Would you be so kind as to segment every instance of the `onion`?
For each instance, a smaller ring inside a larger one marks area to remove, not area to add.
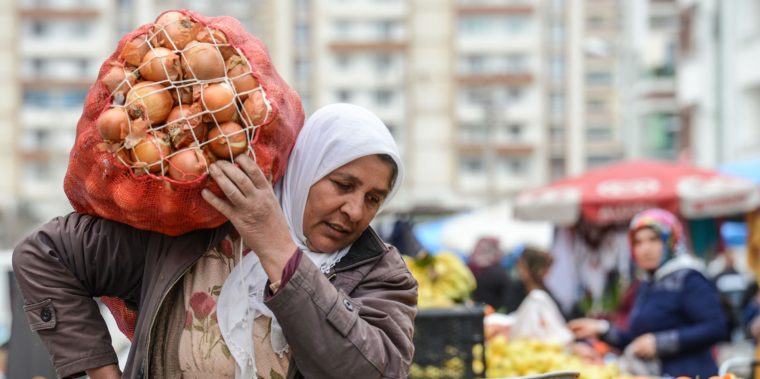
[[[110,62],[111,67],[101,80],[108,90],[111,95],[117,95],[125,96],[127,92],[134,85],[137,80],[137,76],[132,72],[125,69],[124,65],[120,62]]]
[[[197,146],[179,151],[169,159],[169,165],[168,174],[172,179],[180,181],[193,181],[203,176],[206,172],[208,164],[201,150]]]
[[[145,35],[143,35],[126,43],[123,48],[119,56],[119,58],[125,61],[128,65],[135,66],[139,66],[142,61],[143,57],[147,54],[150,49],[150,45],[149,45]]]
[[[234,87],[240,99],[243,100],[247,97],[249,92],[260,86],[259,85],[259,81],[251,74],[252,71],[248,61],[239,55],[235,55],[227,60],[227,75],[232,81]]]
[[[231,86],[227,83],[218,83],[201,86],[200,99],[204,109],[212,113],[204,115],[204,121],[211,122],[215,120],[217,123],[221,123],[232,120],[236,116],[237,110],[234,93]]]
[[[220,158],[230,160],[236,156],[246,151],[248,144],[248,139],[246,134],[241,125],[235,122],[227,122],[216,127],[212,127],[208,134],[208,146],[213,154]]]
[[[216,162],[219,158],[214,154],[211,152],[210,148],[210,144],[204,142],[202,151],[204,155],[204,156],[209,164]]]
[[[155,131],[148,134],[145,138],[132,148],[132,160],[136,167],[143,168],[152,173],[161,172],[162,168],[162,160],[171,153],[171,147],[165,134],[159,131]]]
[[[186,104],[190,104],[195,101],[193,97],[194,93],[194,88],[198,85],[182,85],[180,86],[176,86],[171,90],[173,101],[177,104],[181,103]]]
[[[189,43],[194,40],[201,29],[201,25],[193,21],[189,16],[177,11],[169,11],[161,15],[157,18],[153,27],[154,36],[152,40],[155,46],[160,46],[169,49],[176,49],[181,50]]]
[[[134,162],[133,163],[132,158],[129,150],[125,148],[122,148],[116,152],[117,161],[118,161],[127,166],[132,166]]]
[[[271,107],[265,100],[262,91],[255,91],[250,93],[248,97],[243,104],[243,115],[247,122],[252,126],[258,126],[263,124],[267,119],[268,114],[271,112]]]
[[[100,115],[96,121],[96,126],[101,136],[106,142],[113,143],[119,143],[127,139],[126,144],[128,148],[144,137],[148,128],[147,122],[143,119],[130,120],[127,111],[122,107],[115,107],[105,111]]]
[[[227,38],[225,34],[219,30],[215,29],[205,28],[199,32],[196,38],[197,41],[206,43],[216,45],[222,55],[224,60],[228,60],[231,56],[235,54],[236,52],[235,48],[230,45]]]
[[[129,132],[130,121],[126,110],[122,107],[118,107],[105,110],[96,121],[96,126],[102,138],[107,142],[122,142]]]
[[[181,76],[181,70],[179,56],[170,50],[162,47],[157,47],[145,54],[142,61],[139,71],[142,78],[149,81],[153,81],[178,80]]]
[[[208,128],[205,124],[201,123],[202,119],[199,114],[202,110],[200,103],[194,103],[189,106],[174,106],[166,121],[167,127],[173,146],[178,149],[189,145],[197,141],[199,142],[205,140]]]
[[[132,118],[145,118],[146,116],[150,126],[159,124],[165,120],[173,107],[173,100],[171,95],[167,89],[159,84],[151,81],[138,82],[127,94],[126,104],[129,114]]]
[[[182,65],[185,79],[209,80],[224,77],[225,73],[225,63],[221,54],[214,45],[206,43],[202,43],[195,41],[191,41],[185,48],[182,53]]]

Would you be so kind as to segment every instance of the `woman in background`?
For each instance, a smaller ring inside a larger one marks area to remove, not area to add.
[[[634,261],[645,277],[638,288],[635,303],[630,315],[628,330],[621,330],[602,320],[582,319],[571,321],[570,326],[577,338],[599,336],[606,342],[621,349],[628,347],[627,351],[639,358],[654,363],[659,359],[660,372],[651,374],[663,376],[682,376],[706,378],[717,374],[717,367],[711,351],[712,346],[725,336],[726,323],[715,286],[702,274],[701,265],[684,249],[682,225],[674,215],[662,209],[651,209],[640,213],[630,222],[629,235]]]

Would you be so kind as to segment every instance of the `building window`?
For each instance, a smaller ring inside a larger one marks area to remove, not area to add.
[[[564,25],[560,22],[559,21],[552,24],[550,32],[551,40],[553,43],[558,44],[563,42],[565,33],[564,29]]]
[[[552,113],[563,113],[564,109],[564,100],[565,102],[564,95],[561,93],[552,93],[550,96],[550,109]]]
[[[509,87],[506,92],[506,105],[517,103],[521,101],[523,99],[524,95],[523,89],[518,87]]]
[[[508,126],[508,129],[511,137],[515,139],[519,139],[522,137],[523,129],[522,125],[518,124],[512,124]]]
[[[299,23],[296,25],[295,36],[295,41],[296,45],[307,45],[309,42],[309,26],[304,23]]]
[[[488,141],[488,134],[484,124],[480,123],[478,124],[469,124],[461,125],[458,129],[459,141],[466,143],[484,143]]]
[[[565,129],[563,126],[557,125],[550,125],[549,128],[549,141],[555,143],[565,142]]]
[[[337,97],[340,102],[351,102],[353,97],[353,95],[351,91],[347,90],[339,90],[337,94]]]
[[[392,101],[393,93],[389,90],[378,90],[374,92],[375,103],[378,105],[387,105],[391,103]]]
[[[596,112],[600,112],[606,110],[607,106],[607,104],[606,100],[600,99],[591,99],[586,102],[586,108],[587,111]]]
[[[24,132],[23,138],[21,142],[23,148],[27,150],[43,150],[47,149],[50,141],[50,131],[42,129],[32,129]]]
[[[470,73],[483,73],[485,70],[485,57],[482,55],[470,55],[466,57],[466,65],[465,72]]]
[[[588,85],[599,86],[608,85],[612,84],[612,73],[608,71],[590,71],[586,73],[586,82]]]
[[[309,78],[310,74],[309,72],[310,70],[310,64],[308,60],[304,59],[297,59],[295,62],[295,70],[296,76],[300,79],[304,80]]]
[[[29,89],[24,91],[23,99],[24,105],[29,106],[47,107],[52,105],[52,99],[49,92],[44,90],[39,90]]]
[[[392,40],[398,37],[397,32],[400,28],[399,27],[399,23],[391,20],[384,20],[382,21],[378,21],[376,24],[377,35],[379,39],[384,40]]]
[[[512,33],[520,33],[528,29],[530,22],[529,18],[522,16],[506,16],[506,26],[508,31]]]
[[[550,172],[551,180],[556,180],[562,178],[566,175],[566,162],[564,158],[552,158],[550,161]]]
[[[560,81],[564,79],[564,73],[565,63],[564,59],[560,56],[554,56],[550,62],[550,74],[552,79],[556,81]]]
[[[586,131],[586,136],[589,141],[611,141],[613,137],[613,131],[609,127],[599,126],[589,126]]]
[[[90,65],[88,60],[86,59],[77,59],[76,62],[79,70],[81,74],[81,76],[85,76],[85,77],[89,76],[89,69]]]
[[[605,24],[605,20],[602,16],[598,16],[594,15],[596,16],[590,16],[587,20],[587,28],[590,30],[598,30],[603,28]]]
[[[48,22],[40,21],[34,21],[33,20],[31,30],[32,28],[32,34],[35,36],[44,36],[48,34],[50,28]]]
[[[497,161],[498,166],[500,171],[505,174],[510,175],[520,176],[524,174],[526,170],[526,163],[524,158],[516,157],[499,157]]]
[[[90,28],[91,30],[91,24],[87,22],[81,21],[74,21],[71,25],[71,30],[72,36],[81,38],[89,36],[91,33]]]
[[[83,104],[87,94],[88,90],[66,90],[62,95],[62,105],[68,108],[75,107],[79,107]]]
[[[521,54],[514,54],[506,56],[506,71],[513,73],[521,73],[527,71],[526,64],[526,56]]]
[[[460,169],[463,173],[472,175],[481,174],[484,172],[484,165],[481,157],[475,156],[462,156],[460,159]]]
[[[338,54],[336,57],[337,65],[340,69],[345,70],[349,69],[349,68],[351,64],[351,59],[350,55],[346,54]]]
[[[339,20],[334,23],[336,33],[336,37],[342,39],[346,39],[350,37],[352,28],[352,22],[345,20]]]
[[[391,57],[387,54],[377,54],[374,59],[374,65],[377,72],[386,72],[390,69],[391,65]]]
[[[606,165],[616,161],[619,158],[612,156],[588,156],[586,162],[589,169],[598,167]]]

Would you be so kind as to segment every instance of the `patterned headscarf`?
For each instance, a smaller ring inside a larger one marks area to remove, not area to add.
[[[633,239],[636,232],[643,228],[650,228],[660,235],[664,246],[663,256],[659,266],[674,257],[682,248],[683,228],[680,222],[675,215],[663,209],[653,208],[638,213],[632,220],[629,227],[629,240],[633,256]]]

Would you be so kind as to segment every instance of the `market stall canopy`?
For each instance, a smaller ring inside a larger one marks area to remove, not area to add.
[[[519,245],[529,245],[548,250],[551,244],[553,232],[553,226],[547,222],[528,222],[513,219],[512,203],[502,202],[497,204],[469,212],[462,213],[415,226],[414,232],[420,243],[427,249],[433,253],[443,250],[452,251],[464,256],[468,256],[475,246],[478,240],[483,237],[495,237],[499,239],[501,251],[509,252]]]
[[[654,207],[663,208],[687,218],[705,218],[739,214],[757,208],[760,203],[760,188],[750,181],[681,163],[650,161],[628,161],[598,168],[577,176],[564,179],[545,187],[527,191],[518,196],[515,205],[515,216],[523,220],[548,221],[560,225],[573,225],[581,219],[598,223],[626,222],[640,211]]]

